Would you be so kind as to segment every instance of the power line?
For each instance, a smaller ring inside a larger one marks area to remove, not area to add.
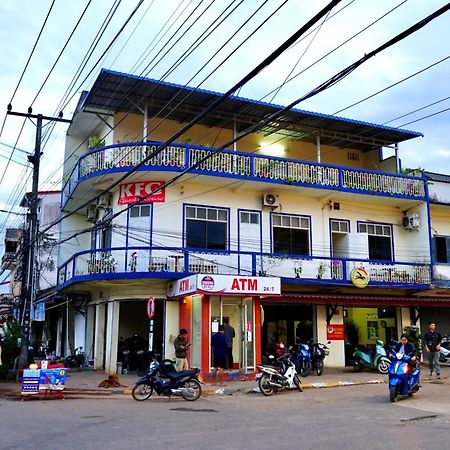
[[[162,188],[171,185],[187,173],[200,165],[204,162],[230,145],[255,131],[271,121],[276,119],[290,109],[299,103],[320,93],[334,85],[354,71],[361,65],[379,53],[390,47],[414,33],[428,24],[433,20],[446,12],[450,9],[450,3],[449,3],[394,37],[389,40],[330,78],[314,89],[258,123],[250,127],[239,136],[229,141],[209,154],[202,158],[193,165],[178,174],[159,188],[154,190],[148,194],[139,198],[137,202],[131,204],[122,210],[108,217],[109,221],[129,210],[139,202],[144,200]],[[142,163],[139,163],[117,182],[113,183],[109,188],[100,192],[94,199],[99,197],[120,183],[145,163],[145,158]],[[194,121],[200,120],[205,112],[198,116],[186,126],[181,129],[174,137],[159,146],[157,150],[153,152],[147,160],[153,156],[169,142],[179,136],[186,128],[191,126]],[[87,204],[78,208],[59,219],[60,221],[86,206]],[[261,70],[261,64],[243,79],[247,79],[252,74]],[[94,226],[101,228],[104,224],[100,222]],[[235,86],[227,92],[228,94],[237,87]],[[71,237],[61,241],[61,243],[71,239]],[[72,238],[77,235],[83,233],[76,233]],[[273,58],[273,54],[269,57]]]
[[[399,127],[403,127],[416,122],[421,121],[434,116],[441,114],[450,110],[450,106],[449,108],[444,109],[434,113],[424,116],[420,118],[406,123],[399,126]]]

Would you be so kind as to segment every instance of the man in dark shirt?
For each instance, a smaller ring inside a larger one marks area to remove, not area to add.
[[[222,386],[224,385],[224,370],[226,366],[227,348],[227,344],[225,334],[225,329],[223,325],[219,325],[218,332],[213,335],[211,339],[211,344],[213,351],[213,362],[212,383],[216,385],[216,379],[217,371],[219,368],[219,385]]]
[[[229,320],[228,318],[224,318],[223,320],[223,324],[225,329],[225,335],[227,343],[227,369],[228,369],[232,370],[234,365],[233,354],[233,340],[235,337],[235,331],[233,327],[229,324]]]
[[[187,342],[187,330],[183,328],[184,329],[180,329],[179,335],[177,337],[174,341],[177,371],[188,370],[187,355],[187,350],[190,346]]]
[[[429,331],[425,334],[424,339],[424,345],[425,349],[428,353],[428,357],[430,372],[431,377],[433,372],[435,369],[437,378],[440,379],[440,367],[439,360],[440,350],[440,346],[442,339],[441,334],[436,330],[436,326],[434,322],[429,322]]]

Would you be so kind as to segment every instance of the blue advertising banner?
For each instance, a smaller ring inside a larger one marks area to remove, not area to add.
[[[23,374],[21,393],[24,395],[34,395],[39,393],[40,374],[41,370],[36,370],[24,369]]]
[[[57,368],[53,369],[40,369],[39,386],[39,390],[64,390],[65,386],[66,378],[66,368]]]

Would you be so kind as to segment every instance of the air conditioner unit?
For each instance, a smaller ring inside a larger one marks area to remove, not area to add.
[[[277,207],[280,205],[279,200],[279,196],[275,194],[269,193],[270,194],[265,194],[262,196],[262,200],[263,206],[273,207]]]
[[[95,222],[97,213],[97,205],[93,204],[92,204],[88,206],[86,214],[86,220],[91,222]]]
[[[98,198],[97,205],[98,208],[103,208],[105,209],[109,207],[110,205],[110,194],[108,193],[104,193]]]
[[[420,219],[419,214],[405,214],[402,220],[402,224],[404,228],[411,230],[418,230],[420,226]]]

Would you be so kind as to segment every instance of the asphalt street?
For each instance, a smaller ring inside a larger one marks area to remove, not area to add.
[[[31,400],[23,401],[0,399],[1,449],[95,449],[104,448],[109,450],[133,448],[196,449],[260,448],[343,449],[448,449],[450,445],[450,384],[435,382],[426,384],[415,397],[401,399],[395,404],[390,403],[386,385],[370,385],[306,390],[302,393],[287,391],[267,398],[259,394],[240,394],[224,397],[214,396],[204,397],[195,402],[187,402],[181,399],[159,399],[136,402],[130,398],[116,399],[101,398],[54,400]]]

